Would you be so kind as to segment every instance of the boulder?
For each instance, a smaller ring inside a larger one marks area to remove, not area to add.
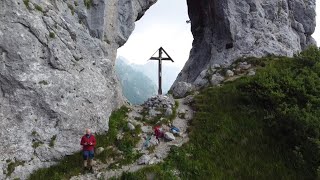
[[[137,162],[138,165],[148,164],[148,163],[151,159],[152,158],[148,155],[144,155],[140,157]]]
[[[247,75],[250,76],[254,76],[256,74],[255,70],[251,69],[250,69]]]
[[[194,103],[194,96],[192,95],[188,95],[190,96],[185,97],[183,101],[183,103],[186,105],[190,105],[193,101]]]
[[[127,125],[128,127],[131,131],[135,130],[135,126],[131,123],[129,121]]]
[[[229,77],[233,77],[234,76],[234,72],[231,70],[227,70],[226,72],[226,76]]]
[[[104,150],[104,148],[103,147],[99,147],[95,150],[96,154],[97,155],[101,154]]]
[[[194,90],[194,86],[192,84],[184,82],[178,82],[176,86],[174,86],[172,90],[173,92],[173,96],[177,98],[181,98],[186,96],[186,95]]]
[[[175,136],[171,133],[170,132],[166,132],[164,135],[164,138],[167,140],[171,141],[175,140]]]
[[[195,80],[194,84],[197,88],[197,89],[207,86],[209,83],[208,79],[206,77],[202,77],[200,76]]]
[[[117,134],[116,138],[118,139],[116,140],[120,140],[123,139],[123,135],[124,134],[120,133],[118,134]]]
[[[224,77],[217,73],[212,76],[210,81],[211,85],[215,86],[216,85],[220,84],[224,79]]]
[[[155,136],[151,136],[150,143],[150,144],[154,146],[159,144],[159,142],[156,138]]]
[[[150,165],[156,164],[158,160],[156,159],[158,158],[154,157],[147,163]]]
[[[252,65],[247,63],[248,62],[240,62],[238,66],[238,68],[240,68],[242,70],[246,70],[250,69]]]
[[[152,133],[153,131],[152,127],[150,126],[142,126],[141,129],[143,133]]]
[[[157,153],[155,154],[156,158],[161,159],[163,158],[163,155],[161,153]]]
[[[200,73],[199,77],[203,78],[202,79],[206,78],[207,74],[208,74],[207,71],[208,70],[204,70]]]
[[[213,64],[212,66],[211,64],[211,69],[217,69],[221,68],[220,64]]]
[[[172,115],[173,114],[173,110],[171,108],[167,108],[165,112],[165,116],[167,116],[167,117]]]

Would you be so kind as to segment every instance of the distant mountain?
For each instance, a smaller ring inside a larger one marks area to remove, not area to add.
[[[174,82],[181,69],[177,67],[170,65],[171,62],[164,62],[162,65],[162,86],[163,94],[167,93]],[[129,65],[131,66],[135,69],[143,73],[151,79],[157,86],[158,88],[158,65],[157,61],[148,61],[145,65],[133,64]]]
[[[131,66],[126,59],[119,57],[121,58],[117,58],[116,64],[115,66],[117,75],[121,83],[122,88],[124,96],[128,99],[130,103],[135,104],[141,104],[150,97],[157,94],[157,87],[153,81],[144,74]]]

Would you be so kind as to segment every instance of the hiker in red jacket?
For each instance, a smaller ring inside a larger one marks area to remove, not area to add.
[[[160,137],[161,139],[164,135],[163,129],[162,128],[160,124],[158,124],[152,129],[154,129],[154,133],[156,137],[156,138],[158,141],[159,144],[160,142]]]
[[[83,147],[83,151],[84,165],[84,169],[93,172],[92,163],[92,162],[94,155],[94,148],[96,144],[96,140],[94,136],[94,135],[91,134],[91,130],[90,129],[86,129],[85,131],[86,133],[81,139],[81,143],[80,143]]]

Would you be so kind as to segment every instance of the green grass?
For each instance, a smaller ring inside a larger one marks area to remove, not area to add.
[[[34,141],[32,145],[32,146],[34,149],[42,145],[43,144],[45,144],[43,142],[39,141]]]
[[[180,148],[173,148],[164,163],[146,168],[134,173],[125,173],[118,179],[148,179],[151,175],[158,179],[173,179],[177,178],[170,170],[178,170],[180,179],[318,179],[320,160],[320,108],[320,50],[315,47],[312,47],[306,51],[292,58],[280,57],[251,58],[247,61],[254,61],[259,68],[255,77],[246,77],[225,84],[221,87],[210,87],[202,91],[196,97],[193,106],[196,112],[190,128],[190,141]]]
[[[55,134],[50,140],[49,146],[52,147],[54,147],[56,139],[57,136]]]
[[[37,136],[39,134],[35,131],[32,131],[32,136]]]
[[[23,2],[27,8],[28,10],[30,8],[29,4],[29,0],[23,0]]]
[[[44,179],[57,180],[66,180],[73,176],[77,175],[81,173],[82,173],[82,166],[81,166],[83,163],[82,154],[79,152],[72,155],[68,156],[67,156],[61,160],[60,160],[58,164],[50,167],[51,168],[46,168],[40,169],[34,172],[34,173],[30,175],[29,180],[40,180]]]
[[[84,5],[88,8],[86,9],[90,9],[93,3],[93,1],[91,0],[84,0]]]
[[[48,82],[44,80],[43,80],[39,82],[39,84],[46,85],[48,85]]]
[[[41,12],[43,12],[43,8],[39,5],[35,4],[35,9]]]
[[[55,33],[53,32],[49,32],[49,37],[51,38],[55,38]]]
[[[68,7],[71,11],[72,15],[74,15],[75,11],[75,9],[72,4],[68,4],[70,3],[66,4],[68,5]]]
[[[10,176],[17,166],[23,165],[26,163],[23,161],[16,161],[14,162],[10,162],[8,165],[7,170],[7,174],[5,175]]]
[[[100,154],[95,156],[95,158],[105,163],[111,158],[113,158],[116,160],[115,164],[123,165],[131,163],[137,159],[140,155],[132,150],[140,138],[137,135],[141,132],[141,128],[137,126],[135,131],[129,131],[126,120],[129,109],[125,107],[123,107],[118,110],[113,112],[110,117],[109,122],[109,131],[105,134],[99,134],[95,135],[97,142],[96,147],[103,147],[105,150]],[[68,179],[73,176],[78,175],[82,173],[82,167],[83,161],[81,152],[77,152],[77,153],[67,156],[58,162],[58,164],[47,168],[40,169],[36,171],[30,175],[29,180],[40,180],[44,179],[53,180]],[[118,142],[117,135],[120,131],[124,131],[124,138]],[[122,153],[116,151],[108,148],[110,146],[117,147]],[[50,143],[53,147],[56,136],[52,136]],[[115,168],[114,164],[109,168]]]
[[[119,110],[111,115],[109,123],[109,130],[107,135],[99,135],[96,137],[98,142],[97,147],[104,147],[105,149],[109,146],[114,146],[118,148],[122,153],[122,154],[112,151],[103,151],[99,156],[95,157],[105,163],[107,162],[109,158],[115,158],[116,160],[115,164],[123,165],[132,163],[134,161],[140,156],[133,149],[140,139],[138,136],[139,133],[141,133],[141,127],[138,125],[134,131],[130,131],[127,126],[128,121],[127,123],[126,119],[127,117],[126,113],[130,110],[124,107]],[[117,135],[120,131],[120,129],[123,133],[123,139],[117,141]],[[115,168],[112,164],[110,168]],[[121,154],[123,158],[119,158]]]

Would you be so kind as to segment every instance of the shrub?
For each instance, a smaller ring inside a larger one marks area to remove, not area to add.
[[[48,82],[44,80],[43,80],[39,82],[39,84],[46,85],[48,85]]]
[[[23,161],[14,161],[16,162],[11,162],[8,164],[7,171],[7,176],[10,176],[17,166],[24,165],[25,162]]]
[[[49,145],[50,147],[54,147],[55,141],[57,136],[55,134],[51,139]]]
[[[42,7],[36,4],[35,5],[35,9],[41,12],[43,12],[43,11]]]
[[[53,32],[49,32],[49,37],[51,38],[55,38],[55,33]]]
[[[23,1],[25,5],[28,9],[30,8],[29,5],[29,0],[23,0]]]
[[[84,0],[84,5],[88,8],[86,9],[90,9],[92,5],[93,1],[92,3],[92,0]]]
[[[68,3],[68,5],[67,3],[68,7],[71,11],[72,15],[74,15],[75,10],[73,6],[73,5]]]
[[[39,141],[34,141],[32,145],[32,146],[34,149],[38,147],[44,143]]]
[[[250,98],[247,99],[250,105],[261,107],[264,111],[264,116],[269,117],[265,119],[265,128],[267,133],[281,144],[291,157],[291,162],[287,162],[292,164],[297,171],[301,171],[307,178],[315,178],[317,174],[317,170],[320,165],[320,118],[319,120],[320,110],[318,107],[320,106],[320,50],[316,47],[311,47],[293,58],[283,58],[275,63],[271,63],[249,82],[240,86],[243,93]]]

